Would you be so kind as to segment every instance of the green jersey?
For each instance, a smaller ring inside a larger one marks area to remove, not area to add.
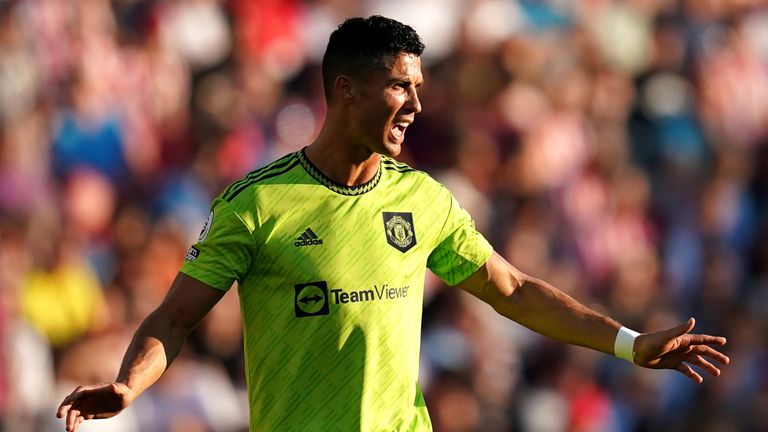
[[[300,151],[288,155],[230,185],[212,204],[212,210],[197,243],[190,248],[181,272],[223,291],[237,281],[243,320],[251,431],[420,431],[432,429],[418,382],[418,371],[423,290],[426,267],[451,286],[463,281],[488,260],[493,248],[475,229],[470,216],[459,206],[448,190],[424,173],[384,156],[377,173],[369,183],[353,187],[342,186],[326,177]]]

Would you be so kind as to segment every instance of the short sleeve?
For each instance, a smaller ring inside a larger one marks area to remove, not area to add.
[[[180,271],[215,288],[226,291],[231,287],[234,281],[243,279],[251,265],[254,241],[251,232],[242,220],[234,211],[229,203],[219,197],[213,202],[211,211],[203,227],[198,240],[188,251],[185,261]]]
[[[441,234],[440,242],[430,255],[427,262],[427,267],[449,286],[454,286],[464,281],[486,263],[494,250],[486,239],[476,230],[474,222],[466,210],[460,207],[456,199],[451,196],[451,204],[448,216]]]

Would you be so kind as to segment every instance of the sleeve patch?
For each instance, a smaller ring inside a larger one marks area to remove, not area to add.
[[[200,253],[200,252],[196,247],[192,246],[187,252],[186,256],[186,260],[192,262],[196,261]]]
[[[209,214],[202,228],[198,238],[198,242],[200,242],[204,241],[207,237],[210,231],[212,224],[213,224],[214,214],[213,209]]]

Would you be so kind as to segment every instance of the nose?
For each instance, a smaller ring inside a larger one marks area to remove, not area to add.
[[[416,88],[412,87],[408,91],[409,96],[405,108],[410,112],[417,113],[421,112],[422,108],[417,92]]]

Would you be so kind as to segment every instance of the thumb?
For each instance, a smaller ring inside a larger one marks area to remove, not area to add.
[[[670,338],[672,338],[683,335],[689,332],[694,328],[695,324],[695,319],[691,317],[685,322],[667,330],[663,332]]]

